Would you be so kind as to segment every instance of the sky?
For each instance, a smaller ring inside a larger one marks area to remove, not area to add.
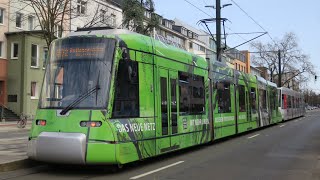
[[[307,0],[303,1],[299,0],[232,0],[235,2],[250,16],[268,32],[271,38],[268,35],[261,36],[258,40],[264,43],[272,42],[271,37],[273,40],[281,39],[286,33],[291,32],[295,33],[298,39],[298,44],[303,53],[310,56],[310,60],[315,67],[317,75],[320,76],[320,45],[319,46],[320,36],[320,0]],[[200,19],[211,18],[215,18],[215,9],[203,7],[207,5],[215,5],[215,0],[154,0],[157,13],[165,18],[170,19],[177,18],[199,29],[205,29],[197,23]],[[226,7],[221,10],[221,17],[226,18],[229,20],[226,24],[226,33],[260,32],[265,31],[260,27],[243,12],[230,0],[221,0],[221,5],[231,3],[234,5]],[[231,47],[233,47],[244,42],[244,39],[249,40],[257,35],[241,35],[241,37],[234,35],[230,35],[227,40],[227,44]],[[308,88],[320,93],[320,77],[315,83],[313,75],[305,86]],[[240,50],[250,49],[249,45],[246,45],[236,48]],[[210,25],[215,28],[215,23]],[[214,28],[211,29],[215,32]]]

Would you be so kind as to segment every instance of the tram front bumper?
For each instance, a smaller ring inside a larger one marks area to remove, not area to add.
[[[39,161],[50,162],[54,163],[75,164],[85,164],[86,148],[86,135],[81,133],[73,133],[51,132],[42,132],[37,139],[33,139],[28,142],[28,151],[27,153],[30,159],[33,159]]]

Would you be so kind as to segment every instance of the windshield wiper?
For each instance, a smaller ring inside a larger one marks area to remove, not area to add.
[[[60,113],[60,115],[65,115],[68,111],[72,109],[81,102],[88,97],[93,93],[100,89],[100,86],[97,84],[94,88],[90,89],[75,100],[63,109]]]

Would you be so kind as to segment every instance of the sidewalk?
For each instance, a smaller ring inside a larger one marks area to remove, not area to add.
[[[26,127],[21,129],[17,127],[16,122],[0,122],[0,172],[13,170],[22,167],[29,161],[27,155],[27,147],[28,137],[29,131],[31,127],[31,122],[28,123]]]

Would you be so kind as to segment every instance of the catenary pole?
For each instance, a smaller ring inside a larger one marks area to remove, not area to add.
[[[281,78],[282,80],[281,73],[282,73],[281,70],[281,52],[282,51],[278,50],[278,54],[279,66],[279,74],[278,83],[278,87],[281,87],[282,85],[282,83]]]
[[[216,40],[217,46],[217,61],[220,61],[221,63],[221,4],[220,0],[216,0],[216,38],[217,42]]]

